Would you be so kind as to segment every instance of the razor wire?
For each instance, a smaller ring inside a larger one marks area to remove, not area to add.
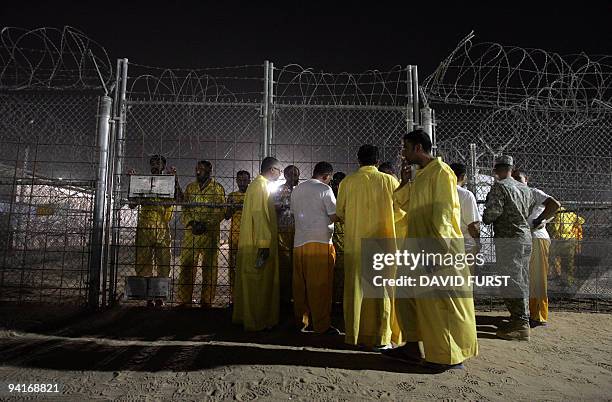
[[[274,69],[274,88],[273,103],[274,125],[271,146],[274,154],[283,163],[296,165],[307,175],[318,161],[325,160],[332,163],[336,171],[352,172],[357,166],[356,154],[359,146],[368,143],[380,145],[382,160],[389,161],[397,165],[399,160],[400,138],[406,130],[408,117],[407,105],[411,96],[410,71],[409,66],[396,66],[387,71],[371,70],[360,73],[336,73],[318,72],[311,68],[303,68],[295,63]]]
[[[610,88],[612,76],[612,59],[608,55],[596,56],[589,56],[585,54],[564,55],[539,49],[522,48],[514,46],[506,46],[496,43],[473,43],[474,33],[465,37],[432,74],[425,79],[423,86],[430,99],[449,103],[468,104],[501,108],[524,103],[525,108],[564,111],[588,112],[599,113],[610,109]]]
[[[385,105],[392,106],[405,105],[411,89],[408,85],[407,78],[409,71],[406,66],[396,66],[387,71],[369,70],[362,73],[350,73],[346,72],[338,73],[317,72],[312,68],[304,68],[296,64],[290,64],[279,68],[275,68],[274,84],[275,86],[274,95],[276,103],[290,103],[305,105],[315,104],[334,105]]]
[[[99,44],[77,29],[67,26],[61,29],[47,27],[30,30],[12,27],[4,27],[0,32],[0,89],[23,90],[42,89],[82,90],[87,89],[97,89],[108,87],[113,78],[113,68],[106,50]]]
[[[263,65],[247,65],[198,69],[178,69],[162,68],[130,63],[130,86],[128,90],[133,100],[189,102],[239,103],[252,102],[261,102],[263,94],[261,90],[263,79]]]

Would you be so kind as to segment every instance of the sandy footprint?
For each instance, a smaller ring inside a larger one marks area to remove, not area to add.
[[[415,390],[416,389],[416,385],[412,383],[408,382],[401,382],[397,384],[396,387],[399,391],[406,392],[410,392]]]

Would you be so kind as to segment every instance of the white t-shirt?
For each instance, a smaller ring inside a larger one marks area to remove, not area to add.
[[[528,222],[532,231],[532,238],[537,238],[550,239],[549,235],[545,227],[535,230],[533,228],[533,220],[536,218],[544,211],[545,207],[543,204],[550,196],[538,189],[534,187],[530,188],[536,204],[528,218]]]
[[[469,224],[476,222],[480,222],[481,218],[475,197],[472,192],[460,186],[457,186],[458,196],[460,205],[461,213],[460,227],[466,242],[472,244],[472,238],[468,229]]]
[[[296,186],[291,195],[291,208],[295,221],[295,228],[294,247],[299,247],[307,243],[314,242],[318,243],[331,244],[334,226],[329,217],[336,213],[336,199],[330,186],[316,179],[309,179]]]

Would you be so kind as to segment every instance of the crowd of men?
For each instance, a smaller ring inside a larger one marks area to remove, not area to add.
[[[343,299],[344,343],[372,348],[391,358],[411,362],[420,362],[437,369],[459,368],[468,359],[478,354],[474,300],[470,295],[446,293],[432,298],[396,297],[392,290],[377,298],[365,297],[361,281],[362,239],[438,239],[446,254],[477,253],[480,247],[480,224],[493,225],[497,264],[511,277],[504,297],[511,319],[496,332],[500,338],[511,340],[529,340],[530,328],[546,324],[548,317],[547,278],[549,267],[550,238],[545,225],[550,222],[562,240],[579,239],[576,231],[585,221],[572,212],[561,210],[559,202],[539,189],[528,187],[526,174],[515,167],[511,156],[506,155],[496,158],[494,172],[497,179],[491,188],[481,218],[474,194],[465,189],[466,167],[457,163],[449,165],[431,154],[432,145],[429,135],[422,130],[415,130],[403,136],[402,165],[398,179],[390,163],[380,164],[378,148],[372,145],[361,145],[357,155],[360,169],[348,175],[335,171],[329,162],[316,163],[310,179],[300,182],[300,170],[293,164],[284,168],[276,158],[268,157],[262,161],[259,175],[252,180],[248,172],[240,170],[235,177],[239,190],[226,196],[223,187],[213,178],[211,162],[197,162],[195,180],[183,191],[176,180],[175,199],[182,204],[181,219],[185,229],[179,261],[178,297],[182,308],[191,305],[197,266],[202,268],[201,306],[211,307],[215,298],[221,220],[231,220],[229,269],[234,321],[249,331],[266,330],[278,325],[281,306],[292,306],[297,330],[329,335],[343,335],[332,323],[331,314],[333,300]],[[170,223],[174,207],[152,203],[140,206],[136,239],[136,274],[151,277],[155,265],[159,277],[168,277],[170,269]],[[568,272],[566,265],[573,264],[572,242],[561,242],[553,272]],[[156,154],[151,160],[151,174],[160,174],[166,170],[166,159]],[[339,275],[343,275],[343,295],[334,294]],[[282,173],[286,181],[274,191],[270,184],[280,179]],[[164,301],[154,300],[149,304],[162,305]],[[470,270],[463,270],[461,275],[470,275]]]

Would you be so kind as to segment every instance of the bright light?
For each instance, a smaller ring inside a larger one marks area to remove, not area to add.
[[[270,193],[275,193],[277,190],[278,192],[279,187],[285,183],[286,183],[286,180],[284,179],[280,179],[276,181],[270,181],[267,186]]]

